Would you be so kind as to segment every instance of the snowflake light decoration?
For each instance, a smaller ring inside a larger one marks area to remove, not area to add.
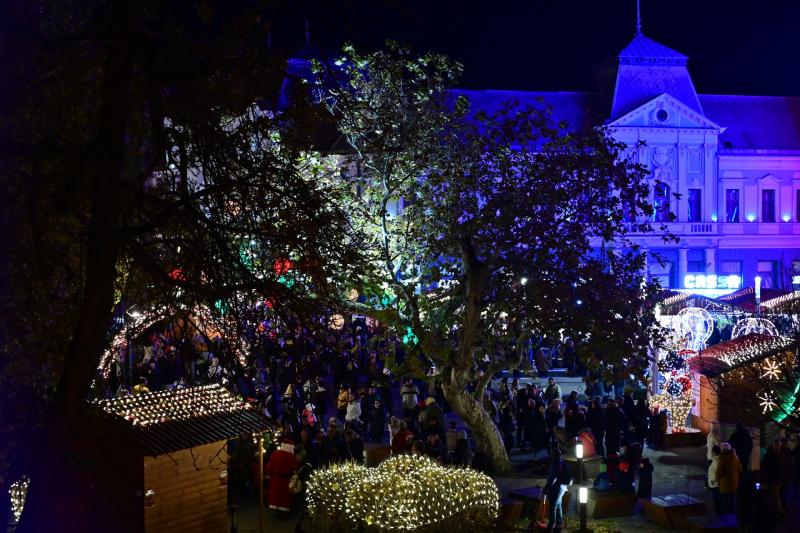
[[[689,307],[681,310],[678,314],[678,318],[676,328],[681,337],[686,339],[686,348],[698,351],[704,349],[707,341],[711,335],[714,329],[714,321],[710,314],[707,310],[696,307]]]
[[[755,333],[771,336],[777,336],[778,334],[776,327],[770,320],[762,318],[745,318],[735,324],[732,331],[731,338],[733,339],[750,334]]]
[[[762,408],[762,412],[765,414],[771,412],[777,408],[777,404],[771,392],[765,390],[758,394],[757,397],[759,401],[759,404]]]
[[[761,377],[763,378],[767,378],[771,380],[779,380],[782,372],[779,365],[776,361],[766,358],[762,367],[763,373]]]

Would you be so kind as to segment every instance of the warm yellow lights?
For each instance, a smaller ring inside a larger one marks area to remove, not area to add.
[[[498,510],[498,490],[493,480],[485,475],[469,469],[442,466],[425,456],[400,455],[389,459],[376,468],[369,468],[353,463],[334,465],[314,472],[308,483],[308,509],[315,518],[325,518],[347,529],[410,530],[432,526],[443,527],[449,525],[457,527],[461,530],[475,530],[493,526]]]
[[[104,411],[122,417],[134,425],[144,426],[172,421],[187,420],[203,416],[250,409],[249,405],[237,398],[218,384],[214,384],[183,389],[146,393],[133,396],[120,397],[112,400],[102,400],[98,403]]]

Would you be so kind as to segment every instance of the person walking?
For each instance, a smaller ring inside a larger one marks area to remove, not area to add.
[[[568,488],[572,483],[572,478],[569,466],[562,458],[562,452],[560,448],[554,447],[552,451],[549,471],[545,486],[548,509],[548,519],[547,532],[560,533],[564,525],[562,499]]]

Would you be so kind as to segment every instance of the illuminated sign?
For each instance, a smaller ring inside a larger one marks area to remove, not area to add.
[[[740,276],[736,275],[718,276],[714,274],[705,275],[703,274],[686,274],[684,280],[684,287],[688,289],[739,289],[741,286],[741,280]]]

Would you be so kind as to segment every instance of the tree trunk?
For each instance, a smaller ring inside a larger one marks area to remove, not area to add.
[[[456,412],[472,431],[477,443],[481,446],[491,459],[495,472],[502,473],[511,471],[511,463],[499,430],[482,405],[463,388],[456,384],[448,376],[443,383],[444,395],[454,412]]]
[[[117,0],[112,5],[109,32],[111,42],[105,68],[96,136],[84,168],[89,172],[91,216],[87,231],[84,285],[77,322],[66,351],[64,367],[56,390],[45,417],[42,434],[37,443],[30,443],[36,450],[30,476],[30,486],[19,528],[20,533],[46,531],[103,531],[120,530],[111,514],[102,488],[94,485],[96,469],[103,467],[91,461],[93,426],[86,416],[86,397],[97,367],[113,309],[113,292],[119,246],[119,208],[129,104],[131,60],[127,39],[129,14],[127,0]]]

